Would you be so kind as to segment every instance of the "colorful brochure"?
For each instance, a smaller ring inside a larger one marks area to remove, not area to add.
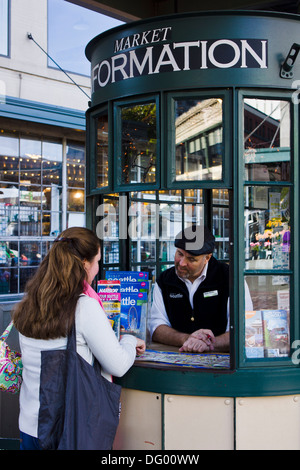
[[[150,297],[151,283],[148,278],[149,276],[148,272],[126,271],[106,271],[106,280],[98,282],[98,293],[111,292],[120,292],[121,299],[120,312],[120,332],[134,335],[146,341],[146,330],[148,307]]]
[[[265,351],[265,357],[284,357],[288,356],[290,351],[289,340],[289,325],[288,316],[286,310],[262,310],[263,324],[264,341]]]
[[[136,294],[129,293],[125,293],[121,294],[121,308],[120,331],[128,333],[133,334],[144,339],[145,334],[143,330],[145,325],[147,313],[148,301],[148,292],[141,292]]]
[[[277,309],[273,310],[246,311],[245,332],[245,349],[247,358],[260,358],[283,357],[287,357],[290,351],[289,338],[289,320],[287,311],[283,309]]]
[[[144,281],[149,279],[149,274],[148,272],[128,271],[107,271],[105,275],[106,280],[118,280],[122,282],[131,282]]]
[[[120,323],[121,303],[120,282],[116,282],[98,281],[97,286],[98,295],[102,302],[104,310],[107,316],[118,339],[120,338]]]

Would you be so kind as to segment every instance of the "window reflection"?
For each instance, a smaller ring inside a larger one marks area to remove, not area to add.
[[[108,186],[109,181],[108,180],[108,117],[107,113],[97,117],[97,130],[96,153],[96,157],[97,179],[96,183],[97,187],[104,187]]]
[[[20,183],[26,185],[31,184],[35,184],[40,185],[41,183],[41,140],[30,139],[20,138]]]
[[[245,188],[245,231],[246,253],[246,269],[290,269],[290,264],[291,238],[290,231],[290,189],[287,187],[277,187],[251,186]]]
[[[19,178],[19,172],[18,174],[19,164],[19,140],[11,134],[5,133],[0,133],[0,177],[1,181],[18,182]]]
[[[62,201],[61,196],[62,188],[54,184],[50,185],[42,188],[42,210],[49,211],[61,211],[62,209]]]
[[[67,181],[69,186],[76,187],[85,187],[85,151],[84,146],[79,144],[75,142],[67,141]]]
[[[5,236],[9,236],[18,235],[19,204],[19,190],[15,185],[11,185],[3,183],[0,186],[0,235]]]
[[[175,100],[175,119],[176,167],[176,181],[215,180],[220,180],[222,176],[223,134],[223,101],[219,98],[212,98],[204,100]]]
[[[53,211],[49,212],[43,212],[42,215],[42,235],[45,236],[56,236],[60,233],[62,229],[60,228],[62,227],[61,220],[62,217],[61,212],[56,212]]]
[[[75,189],[68,189],[67,194],[67,210],[69,211],[73,211],[80,212],[84,211],[84,192],[83,190]]]
[[[62,144],[57,142],[51,142],[44,141],[42,144],[42,151],[43,183],[44,185],[48,184],[49,185],[53,184],[58,185],[62,185]]]
[[[119,253],[120,250],[119,245],[119,203],[117,198],[108,198],[103,200],[103,215],[104,217],[97,226],[97,234],[102,241],[101,243],[103,247],[103,264],[114,264],[118,263],[120,258]]]
[[[121,184],[136,183],[154,183],[156,179],[157,134],[156,103],[150,103],[148,104],[141,104],[127,107],[123,107],[121,112],[122,128],[121,169],[122,167]]]
[[[33,273],[38,261],[44,257],[51,240],[41,242],[42,237],[55,237],[62,231],[62,211],[67,209],[62,204],[62,186],[63,164],[69,163],[66,174],[71,177],[71,181],[67,180],[68,209],[72,211],[67,214],[67,226],[78,225],[85,225],[84,182],[85,146],[80,140],[66,140],[66,162],[63,162],[63,138],[50,137],[44,138],[40,135],[29,132],[23,133],[9,130],[1,129],[0,136],[0,233],[1,237],[0,246],[0,294],[18,293],[23,292],[26,281]],[[42,253],[40,245],[45,248]]]
[[[256,181],[290,181],[290,134],[291,130],[290,119],[290,106],[289,102],[276,100],[250,99],[245,99],[244,104],[244,143],[245,179]]]

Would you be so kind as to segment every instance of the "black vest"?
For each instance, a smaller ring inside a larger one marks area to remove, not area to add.
[[[200,285],[194,295],[193,299],[194,309],[190,305],[188,289],[183,281],[176,275],[174,267],[162,272],[157,281],[158,284],[161,289],[166,310],[168,316],[172,327],[178,331],[186,333],[191,333],[199,329],[211,329],[215,336],[225,333],[227,324],[227,306],[229,294],[229,269],[228,265],[211,257],[208,266],[206,278]]]

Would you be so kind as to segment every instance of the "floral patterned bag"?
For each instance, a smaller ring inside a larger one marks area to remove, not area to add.
[[[12,320],[0,337],[0,390],[3,391],[13,393],[18,393],[22,382],[22,368],[23,368],[21,356],[20,352],[12,351],[6,343],[6,340],[13,326]]]

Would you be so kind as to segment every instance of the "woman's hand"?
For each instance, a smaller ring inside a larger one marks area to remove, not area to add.
[[[145,341],[139,338],[137,338],[136,351],[137,355],[141,355],[145,352],[146,348],[146,346]]]

